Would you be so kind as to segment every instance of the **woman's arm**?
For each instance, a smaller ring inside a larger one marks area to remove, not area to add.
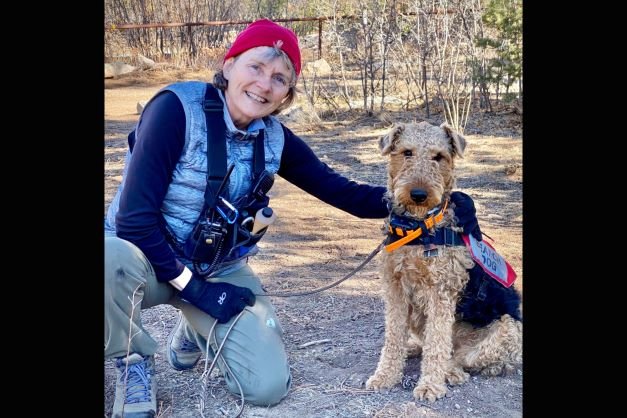
[[[308,145],[284,126],[285,143],[281,159],[281,164],[278,174],[298,187],[323,201],[339,209],[361,218],[385,218],[389,213],[383,198],[386,187],[374,186],[353,181],[337,173],[326,164],[320,161]]]

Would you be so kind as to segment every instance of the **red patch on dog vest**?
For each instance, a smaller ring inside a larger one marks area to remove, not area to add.
[[[497,253],[495,249],[485,240],[478,241],[471,235],[461,235],[467,247],[470,250],[473,260],[478,263],[487,274],[505,287],[510,287],[514,282],[516,278],[516,274],[513,269],[505,259]]]

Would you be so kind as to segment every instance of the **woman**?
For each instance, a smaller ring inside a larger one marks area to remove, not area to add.
[[[133,413],[137,416],[152,416],[156,411],[156,389],[154,359],[158,344],[141,325],[140,310],[166,302],[180,309],[179,319],[168,340],[167,357],[171,366],[180,370],[192,368],[207,349],[207,338],[217,320],[216,328],[209,339],[208,357],[212,359],[230,326],[236,321],[221,352],[225,362],[217,361],[230,391],[239,394],[240,383],[246,402],[266,406],[278,403],[288,393],[291,378],[280,324],[268,297],[264,297],[260,280],[247,263],[247,258],[257,252],[256,243],[263,234],[251,234],[255,214],[268,204],[267,193],[275,173],[330,205],[362,218],[383,218],[389,214],[384,199],[385,188],[357,183],[338,174],[317,158],[307,144],[285,127],[273,116],[289,106],[295,96],[295,87],[302,67],[297,37],[292,31],[264,18],[253,23],[240,33],[225,56],[222,70],[215,75],[213,85],[195,81],[176,83],[164,88],[152,98],[143,111],[134,134],[129,136],[129,149],[122,183],[109,209],[105,223],[105,358],[116,358],[117,380],[113,417]]]

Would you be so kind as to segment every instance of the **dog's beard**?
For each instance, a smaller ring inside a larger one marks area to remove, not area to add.
[[[393,205],[394,212],[400,215],[406,215],[404,216],[410,215],[419,219],[425,218],[429,209],[428,207],[417,205],[413,202],[409,204],[405,204],[400,202],[395,202]]]
[[[402,190],[398,193],[395,193],[393,204],[394,212],[400,215],[406,215],[408,214],[417,218],[422,219],[426,217],[428,212],[434,208],[440,205],[442,197],[442,193],[435,193],[429,190],[427,198],[425,201],[419,204],[413,201],[409,191]]]

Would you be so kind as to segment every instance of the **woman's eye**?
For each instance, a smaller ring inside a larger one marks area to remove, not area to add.
[[[442,160],[444,158],[443,155],[438,153],[438,154],[433,157],[433,160],[438,162]]]
[[[411,157],[413,154],[414,153],[410,150],[406,150],[402,152],[405,157]]]
[[[287,85],[287,82],[285,78],[281,76],[275,76],[274,79],[279,83],[284,86]]]

